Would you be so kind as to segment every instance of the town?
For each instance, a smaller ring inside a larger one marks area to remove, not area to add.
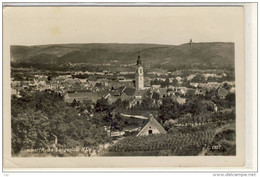
[[[234,72],[226,69],[198,69],[190,68],[158,69],[150,63],[142,62],[142,52],[138,52],[138,55],[132,56],[137,62],[128,64],[118,64],[115,59],[110,62],[96,64],[72,63],[68,62],[61,64],[54,70],[40,69],[29,63],[21,63],[17,62],[11,63],[12,125],[12,145],[14,154],[43,153],[51,153],[60,156],[72,156],[81,152],[83,156],[151,155],[235,155],[235,83]],[[26,122],[39,121],[29,126],[20,126]],[[27,135],[21,136],[21,132],[27,132]]]

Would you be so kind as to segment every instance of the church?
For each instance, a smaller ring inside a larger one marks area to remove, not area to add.
[[[141,64],[140,53],[138,56],[137,63],[137,67],[135,77],[135,82],[136,90],[143,90],[144,88],[144,76],[143,67],[141,66],[142,62]]]

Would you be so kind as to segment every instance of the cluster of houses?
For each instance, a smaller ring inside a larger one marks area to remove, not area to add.
[[[100,72],[82,72],[74,73],[74,75],[83,74],[87,74],[89,78],[80,78],[74,77],[70,74],[61,75],[50,79],[47,75],[35,75],[33,80],[27,81],[11,81],[12,94],[19,95],[19,91],[25,89],[30,89],[42,91],[48,89],[63,93],[65,96],[65,101],[72,102],[75,98],[77,101],[90,100],[95,101],[102,97],[108,99],[111,104],[119,98],[122,100],[127,100],[129,103],[129,108],[132,108],[138,104],[140,104],[148,94],[152,99],[155,92],[159,97],[158,99],[154,99],[154,104],[158,106],[162,105],[162,97],[169,96],[180,104],[184,104],[186,102],[186,98],[190,96],[197,95],[205,96],[207,92],[211,91],[213,89],[217,90],[217,96],[221,99],[225,99],[226,94],[235,92],[235,86],[234,82],[226,82],[232,87],[228,90],[222,87],[223,83],[214,82],[202,83],[189,83],[193,88],[189,88],[182,86],[178,86],[170,85],[166,88],[161,88],[161,85],[149,85],[150,79],[146,77],[145,88],[140,90],[136,89],[134,79],[127,79],[124,75],[133,74],[136,72],[123,72],[113,73],[106,70]],[[178,76],[178,81],[182,81],[182,78]],[[156,73],[156,74],[160,80],[160,74]],[[187,78],[191,79],[189,75]],[[212,74],[208,75],[212,77]]]

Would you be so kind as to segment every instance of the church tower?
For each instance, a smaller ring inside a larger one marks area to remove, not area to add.
[[[137,66],[135,80],[135,85],[137,90],[143,90],[144,88],[144,80],[143,71],[143,67],[141,65],[140,53],[138,56],[137,62]]]

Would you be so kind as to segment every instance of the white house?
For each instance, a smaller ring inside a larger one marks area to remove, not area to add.
[[[149,119],[149,120],[146,124],[140,131],[137,135],[138,136],[145,136],[153,134],[166,134],[167,132],[158,121],[154,118],[152,114],[150,114]]]

